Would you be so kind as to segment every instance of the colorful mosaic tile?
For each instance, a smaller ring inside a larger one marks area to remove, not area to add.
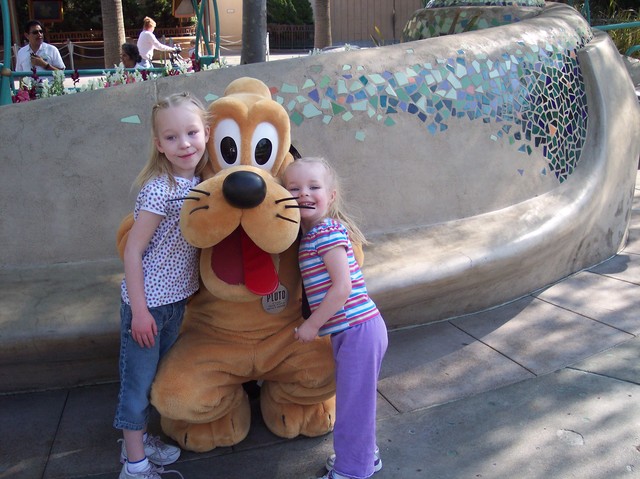
[[[540,7],[544,7],[544,0],[431,0],[426,4],[426,8],[448,7],[455,6],[519,6]]]
[[[410,115],[418,121],[429,135],[437,135],[447,130],[451,120],[480,121],[497,127],[489,138],[494,141],[506,141],[522,154],[532,156],[535,147],[546,158],[548,167],[540,171],[541,175],[553,174],[559,182],[565,181],[577,165],[586,136],[587,108],[585,88],[576,53],[590,38],[570,34],[567,39],[557,44],[547,43],[538,45],[516,42],[511,50],[493,58],[483,55],[472,56],[461,50],[453,58],[440,58],[399,69],[367,72],[366,67],[358,66],[359,76],[343,75],[334,78],[322,73],[322,67],[310,68],[310,72],[317,72],[318,78],[306,78],[301,88],[286,82],[279,86],[277,100],[288,108],[292,123],[297,125],[320,118],[325,125],[337,116],[346,123],[362,113],[371,121],[380,122],[388,127],[395,127],[397,115]],[[355,134],[358,141],[366,141],[366,136],[359,131]]]
[[[418,10],[406,24],[402,33],[402,40],[406,42],[471,31],[475,31],[515,23],[540,14],[540,8],[522,7],[518,8],[496,7],[489,9],[456,2],[456,5],[444,8],[427,8]]]
[[[137,115],[133,115],[131,116],[125,117],[120,120],[123,123],[137,124],[141,124],[141,121],[139,116]]]

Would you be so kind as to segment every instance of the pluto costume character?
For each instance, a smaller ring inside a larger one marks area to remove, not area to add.
[[[294,328],[301,324],[301,280],[297,260],[299,217],[296,201],[281,184],[279,177],[293,158],[290,152],[290,123],[285,109],[273,100],[267,85],[253,78],[240,78],[230,84],[222,97],[212,103],[210,109],[213,116],[208,150],[210,162],[202,178],[208,178],[195,188],[183,205],[180,226],[187,241],[201,249],[200,266],[201,288],[189,301],[179,339],[161,362],[151,393],[151,401],[160,413],[163,431],[186,449],[199,452],[236,444],[247,436],[251,420],[249,399],[242,385],[249,380],[261,380],[260,403],[263,419],[269,429],[278,436],[292,438],[299,435],[318,436],[332,431],[335,414],[334,366],[329,338],[303,344],[294,339]],[[122,252],[127,228],[124,222],[119,237],[119,247]]]

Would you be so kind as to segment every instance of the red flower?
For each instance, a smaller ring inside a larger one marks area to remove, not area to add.
[[[16,94],[12,99],[13,103],[25,102],[31,100],[29,92],[25,89],[19,89]]]

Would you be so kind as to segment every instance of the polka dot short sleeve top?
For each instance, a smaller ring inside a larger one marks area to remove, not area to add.
[[[189,196],[189,190],[200,182],[200,177],[195,177],[191,180],[179,177],[175,178],[177,186],[173,187],[166,175],[160,175],[144,185],[137,197],[134,212],[134,219],[138,219],[138,214],[142,210],[157,214],[164,217],[152,237],[142,259],[147,306],[151,308],[173,303],[188,297],[197,291],[199,286],[198,271],[198,249],[188,244],[182,235],[179,226],[180,211],[184,201],[171,201]],[[121,295],[124,302],[130,305],[125,278],[121,286]]]

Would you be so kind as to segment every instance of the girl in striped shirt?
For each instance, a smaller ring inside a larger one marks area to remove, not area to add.
[[[318,336],[330,335],[336,367],[336,418],[334,430],[334,454],[327,459],[327,479],[367,478],[382,468],[376,441],[376,410],[377,382],[381,364],[388,342],[386,326],[374,302],[369,298],[361,271],[354,255],[351,240],[361,244],[365,243],[364,237],[352,220],[344,213],[339,191],[338,179],[332,167],[323,158],[303,158],[293,162],[285,171],[284,184],[296,199],[300,210],[302,235],[298,257],[305,292],[310,306],[311,314],[302,325],[294,330],[295,338],[302,342],[312,341]]]

